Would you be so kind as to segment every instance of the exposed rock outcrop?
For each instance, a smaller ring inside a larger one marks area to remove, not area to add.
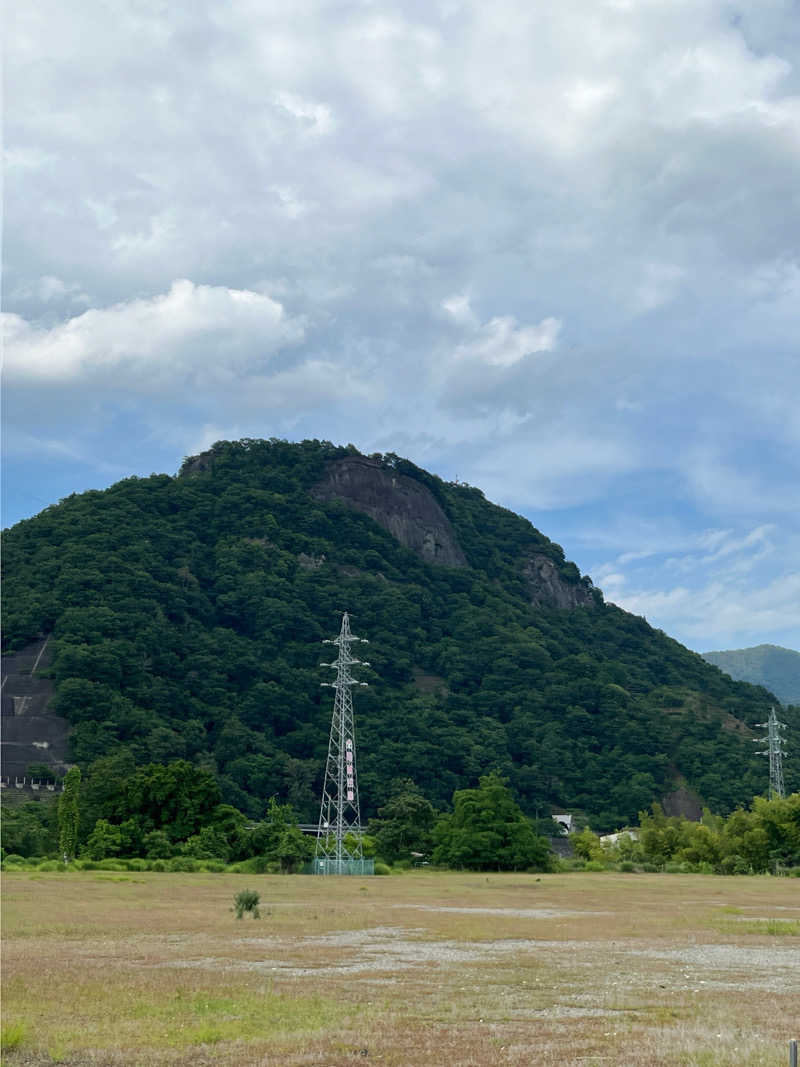
[[[411,478],[383,468],[379,462],[360,456],[349,456],[330,464],[323,479],[311,491],[316,499],[331,501],[337,500],[371,517],[405,546],[430,563],[454,567],[466,567],[467,561],[446,515],[428,488]]]
[[[661,802],[664,813],[668,816],[679,816],[694,821],[699,821],[702,816],[702,804],[696,793],[685,785],[681,785],[673,791],[663,796]]]
[[[213,469],[214,461],[214,451],[210,449],[195,456],[187,457],[182,464],[179,474],[180,477],[186,477],[197,474],[205,473]]]
[[[445,696],[449,695],[449,689],[445,678],[438,675],[425,672],[417,667],[413,667],[412,673],[414,684],[418,691],[423,694],[441,694]]]
[[[318,556],[310,555],[302,552],[297,555],[297,563],[302,569],[315,571],[318,570],[325,564],[326,559],[325,553]]]
[[[569,582],[560,574],[557,566],[552,559],[542,553],[536,553],[527,557],[523,563],[522,572],[526,580],[532,605],[539,607],[570,609],[578,607],[590,607],[594,605],[594,599],[591,588],[582,582]]]

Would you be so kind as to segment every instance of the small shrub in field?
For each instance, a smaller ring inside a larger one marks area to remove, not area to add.
[[[374,874],[382,876],[389,875],[391,871],[390,867],[386,864],[379,862],[375,862],[374,867]]]
[[[583,869],[588,872],[599,872],[607,870],[605,866],[602,862],[595,860],[589,860],[584,865]]]
[[[633,862],[629,861],[624,861],[619,864],[619,871],[626,873],[635,873],[636,868]]]
[[[156,872],[166,872],[168,868],[167,865],[167,861],[163,859],[156,859],[148,862],[148,870]]]
[[[260,914],[258,906],[260,901],[260,895],[257,891],[244,889],[237,893],[234,899],[234,908],[237,919],[242,919],[245,912],[251,912],[254,919],[260,918]]]
[[[0,1047],[3,1052],[12,1051],[20,1047],[25,1038],[27,1033],[25,1024],[21,1022],[3,1024],[0,1034]]]

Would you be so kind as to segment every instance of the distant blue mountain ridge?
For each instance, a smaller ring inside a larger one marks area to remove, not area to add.
[[[763,686],[770,690],[783,705],[800,704],[800,652],[769,644],[764,644],[744,649],[706,652],[701,655],[708,662],[718,667],[735,680]]]

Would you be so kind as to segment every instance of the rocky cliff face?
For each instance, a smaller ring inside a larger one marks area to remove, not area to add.
[[[531,555],[524,560],[522,570],[527,583],[531,604],[537,607],[553,607],[561,609],[570,609],[578,607],[590,607],[594,605],[594,599],[590,588],[582,583],[572,583],[565,580],[560,574],[556,565],[548,556],[537,553]]]
[[[415,480],[385,469],[376,461],[360,456],[350,456],[331,463],[324,477],[312,490],[312,495],[321,500],[337,500],[371,517],[388,531],[402,544],[430,563],[454,567],[466,567],[467,561],[447,517],[429,490]]]
[[[195,456],[188,457],[184,460],[178,476],[182,477],[209,472],[213,469],[214,462],[213,450],[208,450]]]
[[[405,546],[430,563],[455,567],[468,566],[467,561],[448,518],[428,488],[411,478],[386,469],[379,461],[356,455],[332,462],[323,478],[311,491],[317,499],[339,501],[371,517]],[[591,588],[582,583],[569,582],[559,572],[557,565],[547,555],[533,552],[523,560],[522,567],[532,606],[565,609],[594,605]]]

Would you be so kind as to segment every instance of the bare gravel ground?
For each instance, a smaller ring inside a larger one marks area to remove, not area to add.
[[[3,1056],[9,1067],[62,1063],[73,1065],[338,1065],[366,1062],[396,1065],[589,1064],[786,1067],[789,1037],[800,1037],[800,885],[796,880],[699,876],[586,874],[542,876],[416,873],[387,879],[81,873],[9,874],[4,878],[4,1026],[20,1038]],[[230,911],[234,893],[245,886],[261,892],[263,918],[238,922]]]

